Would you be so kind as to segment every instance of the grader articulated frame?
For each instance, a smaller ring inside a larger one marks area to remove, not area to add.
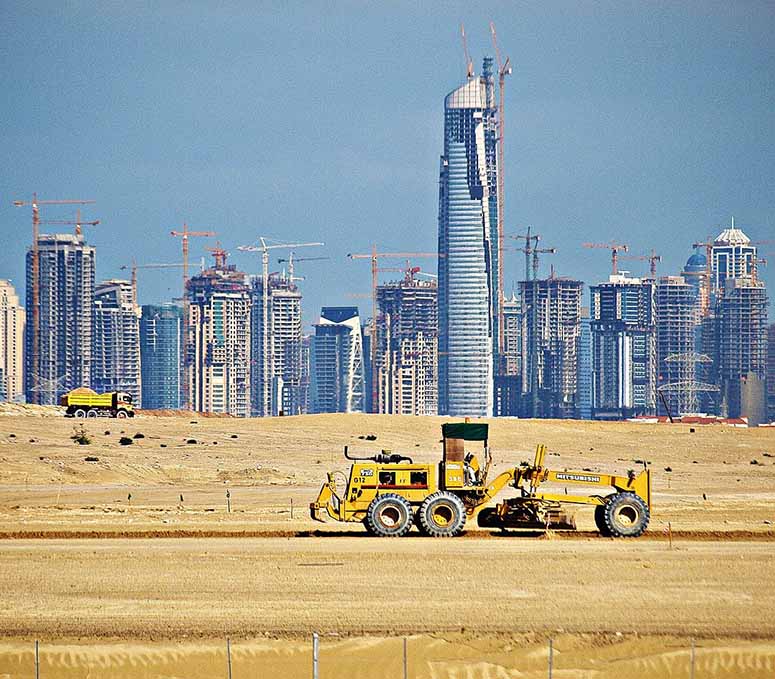
[[[525,462],[507,470],[488,482],[492,458],[488,445],[488,425],[467,423],[442,424],[443,458],[439,463],[414,463],[410,458],[385,452],[371,457],[354,458],[345,447],[345,456],[353,461],[344,491],[340,493],[336,479],[337,473],[330,473],[315,502],[309,504],[312,518],[320,521],[323,510],[330,518],[345,522],[362,522],[371,534],[387,537],[406,535],[415,524],[422,533],[436,537],[456,536],[462,532],[467,521],[478,520],[479,525],[502,528],[576,527],[564,510],[566,505],[594,505],[595,523],[602,534],[614,537],[638,537],[649,524],[651,504],[651,482],[649,469],[623,476],[569,470],[557,471],[545,468],[546,445],[538,444],[533,464]],[[538,491],[543,483],[593,486],[615,490],[605,495],[584,495]],[[484,467],[475,454],[464,452],[469,442],[481,442],[483,449]],[[514,488],[520,494],[492,504],[507,486]]]

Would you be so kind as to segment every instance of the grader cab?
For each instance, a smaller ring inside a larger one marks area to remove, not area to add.
[[[467,521],[478,520],[479,525],[504,529],[547,527],[570,528],[576,527],[564,510],[565,505],[594,504],[596,525],[602,534],[617,537],[636,537],[646,529],[650,514],[650,473],[646,468],[637,476],[632,472],[625,477],[587,472],[549,470],[544,466],[546,447],[539,444],[533,464],[522,463],[489,480],[492,458],[488,444],[488,424],[464,422],[442,424],[443,454],[439,463],[415,463],[411,458],[387,452],[368,457],[353,457],[345,446],[345,457],[353,462],[348,478],[341,472],[330,472],[315,502],[310,503],[311,518],[320,521],[323,511],[334,520],[345,522],[362,522],[370,534],[385,537],[405,536],[415,524],[422,534],[437,537],[451,537],[461,534]],[[575,495],[539,492],[540,485],[546,482],[567,485],[579,484],[614,488],[615,492],[604,495]],[[519,493],[494,505],[494,500],[508,485]],[[478,446],[477,453],[466,449]]]

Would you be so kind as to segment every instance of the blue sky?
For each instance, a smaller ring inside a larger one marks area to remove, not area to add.
[[[582,249],[581,242],[617,239],[641,255],[653,247],[663,256],[660,273],[678,273],[694,242],[719,232],[733,216],[753,240],[775,239],[775,6],[772,2],[502,2],[266,3],[258,2],[52,3],[3,1],[0,48],[3,119],[0,131],[4,162],[0,171],[0,274],[23,286],[23,255],[30,241],[30,210],[10,207],[12,200],[38,192],[40,198],[96,198],[83,215],[103,222],[86,233],[98,250],[98,279],[118,277],[133,255],[141,262],[178,261],[181,242],[168,234],[185,220],[193,228],[215,230],[240,269],[257,272],[259,258],[235,250],[262,235],[278,239],[326,241],[325,248],[308,248],[303,254],[331,259],[302,265],[306,323],[312,322],[321,305],[354,304],[348,294],[369,292],[368,263],[347,260],[347,252],[366,252],[374,241],[384,250],[436,251],[437,187],[444,96],[465,79],[459,24],[464,22],[478,73],[483,55],[492,53],[488,24],[495,21],[502,52],[510,56],[515,70],[507,81],[506,232],[519,233],[530,223],[558,253],[550,258],[559,274],[595,283],[609,274],[608,252]],[[157,302],[180,294],[179,270],[141,272],[140,302]],[[507,254],[506,287],[522,276],[522,255]],[[775,281],[775,246],[760,247],[772,263],[763,270],[771,295]],[[74,210],[51,206],[42,218],[71,218]],[[192,240],[192,258],[198,261],[209,242]],[[647,262],[626,262],[633,274],[645,273]],[[424,268],[436,268],[432,260],[419,260]]]

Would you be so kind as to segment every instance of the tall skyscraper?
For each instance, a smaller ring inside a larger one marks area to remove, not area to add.
[[[492,79],[486,68],[484,77],[472,77],[463,85],[449,94],[445,100],[444,147],[440,165],[439,202],[439,413],[449,415],[491,416],[493,411],[493,381],[494,365],[497,360],[498,332],[501,297],[498,280],[497,131],[496,110],[492,94]]]
[[[315,334],[312,339],[311,356],[311,386],[312,412],[319,413],[348,412],[364,412],[364,355],[360,320],[357,307],[323,307],[319,321],[315,326]]]
[[[226,264],[225,253],[219,252],[216,265],[191,278],[187,284],[189,318],[187,323],[186,356],[188,379],[188,400],[194,411],[230,414],[236,416],[246,417],[250,415],[250,357],[251,303],[249,289],[245,281],[245,274]]]
[[[0,280],[0,401],[22,401],[24,396],[24,341],[25,311],[20,305],[18,296],[11,282],[7,280]]]
[[[724,294],[726,279],[756,277],[757,252],[747,235],[741,230],[735,227],[733,217],[731,227],[722,231],[715,239],[712,249],[712,287],[714,294],[720,296]]]
[[[251,288],[252,308],[251,349],[251,413],[256,416],[280,415],[295,415],[301,413],[302,346],[301,293],[289,276],[270,276],[267,295],[264,295],[262,277],[255,277]],[[267,328],[264,328],[264,316],[261,312],[263,303],[268,305]],[[268,348],[269,356],[263,361],[264,346]],[[265,331],[269,335],[264,342]]]
[[[767,411],[769,422],[775,422],[775,324],[769,324],[768,329],[767,356],[766,378],[767,392]]]
[[[93,307],[93,357],[91,387],[99,393],[118,391],[130,394],[135,407],[142,407],[139,325],[140,310],[133,300],[133,292],[131,282],[124,280],[107,280],[96,286]]]
[[[765,419],[766,401],[764,384],[766,375],[767,314],[767,294],[763,283],[750,277],[726,278],[723,294],[718,305],[718,375],[721,389],[722,413],[729,417],[748,417],[751,424],[761,423]]]
[[[707,257],[698,247],[693,254],[689,257],[681,273],[681,277],[689,284],[694,292],[696,303],[700,316],[704,316],[708,315],[710,308],[710,287],[708,283],[709,274],[707,264]]]
[[[433,415],[438,414],[438,352],[437,287],[435,282],[416,280],[410,271],[403,280],[382,285],[377,288],[379,315],[377,326],[377,373],[379,382],[377,412],[392,414]]]
[[[593,342],[593,391],[592,416],[596,419],[618,419],[656,412],[656,317],[654,305],[654,282],[616,274],[609,277],[609,281],[591,287],[591,304],[590,311]]]
[[[522,372],[521,379],[522,393],[521,416],[539,418],[578,418],[578,363],[581,326],[581,298],[583,282],[553,276],[547,279],[520,281],[519,285],[524,309],[524,330],[522,334]]]
[[[494,407],[493,415],[498,416],[517,416],[520,411],[521,395],[522,391],[521,386],[521,348],[523,319],[522,305],[513,292],[510,298],[505,298],[502,302],[503,326],[503,348],[500,365],[502,369],[500,374],[495,374]]]
[[[37,366],[33,366],[32,333],[27,332],[25,343],[25,388],[28,402],[57,405],[59,395],[75,388],[89,386],[92,380],[92,307],[95,277],[95,249],[86,244],[82,235],[68,234],[47,235],[42,233],[38,238],[39,317],[40,321],[37,343]],[[27,252],[26,268],[27,272],[26,299],[27,317],[32,315],[32,249]]]
[[[578,410],[580,419],[588,420],[592,418],[592,342],[591,320],[588,307],[584,307],[582,310],[578,360]]]
[[[182,308],[178,305],[169,303],[161,305],[143,305],[140,323],[140,343],[142,378],[142,403],[144,409],[179,409],[182,405],[182,335],[183,315]]]

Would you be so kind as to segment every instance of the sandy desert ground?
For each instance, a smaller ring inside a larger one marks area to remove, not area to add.
[[[654,511],[650,533],[639,540],[619,541],[597,538],[589,509],[578,511],[579,536],[504,536],[474,527],[457,540],[367,538],[360,527],[310,522],[306,509],[329,469],[348,469],[340,451],[345,443],[360,453],[388,448],[423,461],[438,460],[440,418],[407,418],[351,415],[251,420],[193,417],[145,417],[85,422],[92,444],[83,447],[70,440],[75,422],[58,417],[0,416],[0,677],[34,676],[32,641],[41,640],[41,676],[190,677],[226,676],[225,638],[231,637],[233,676],[310,676],[309,634],[322,634],[321,676],[401,677],[401,643],[407,637],[410,676],[435,678],[546,677],[548,638],[555,640],[555,677],[688,677],[690,640],[696,640],[696,677],[770,677],[775,670],[775,430],[610,423],[502,420],[491,423],[491,441],[498,467],[532,458],[535,442],[547,443],[552,467],[624,472],[648,460],[654,473]],[[670,547],[665,532],[669,522],[675,539]],[[119,445],[120,436],[132,438],[132,445]]]

